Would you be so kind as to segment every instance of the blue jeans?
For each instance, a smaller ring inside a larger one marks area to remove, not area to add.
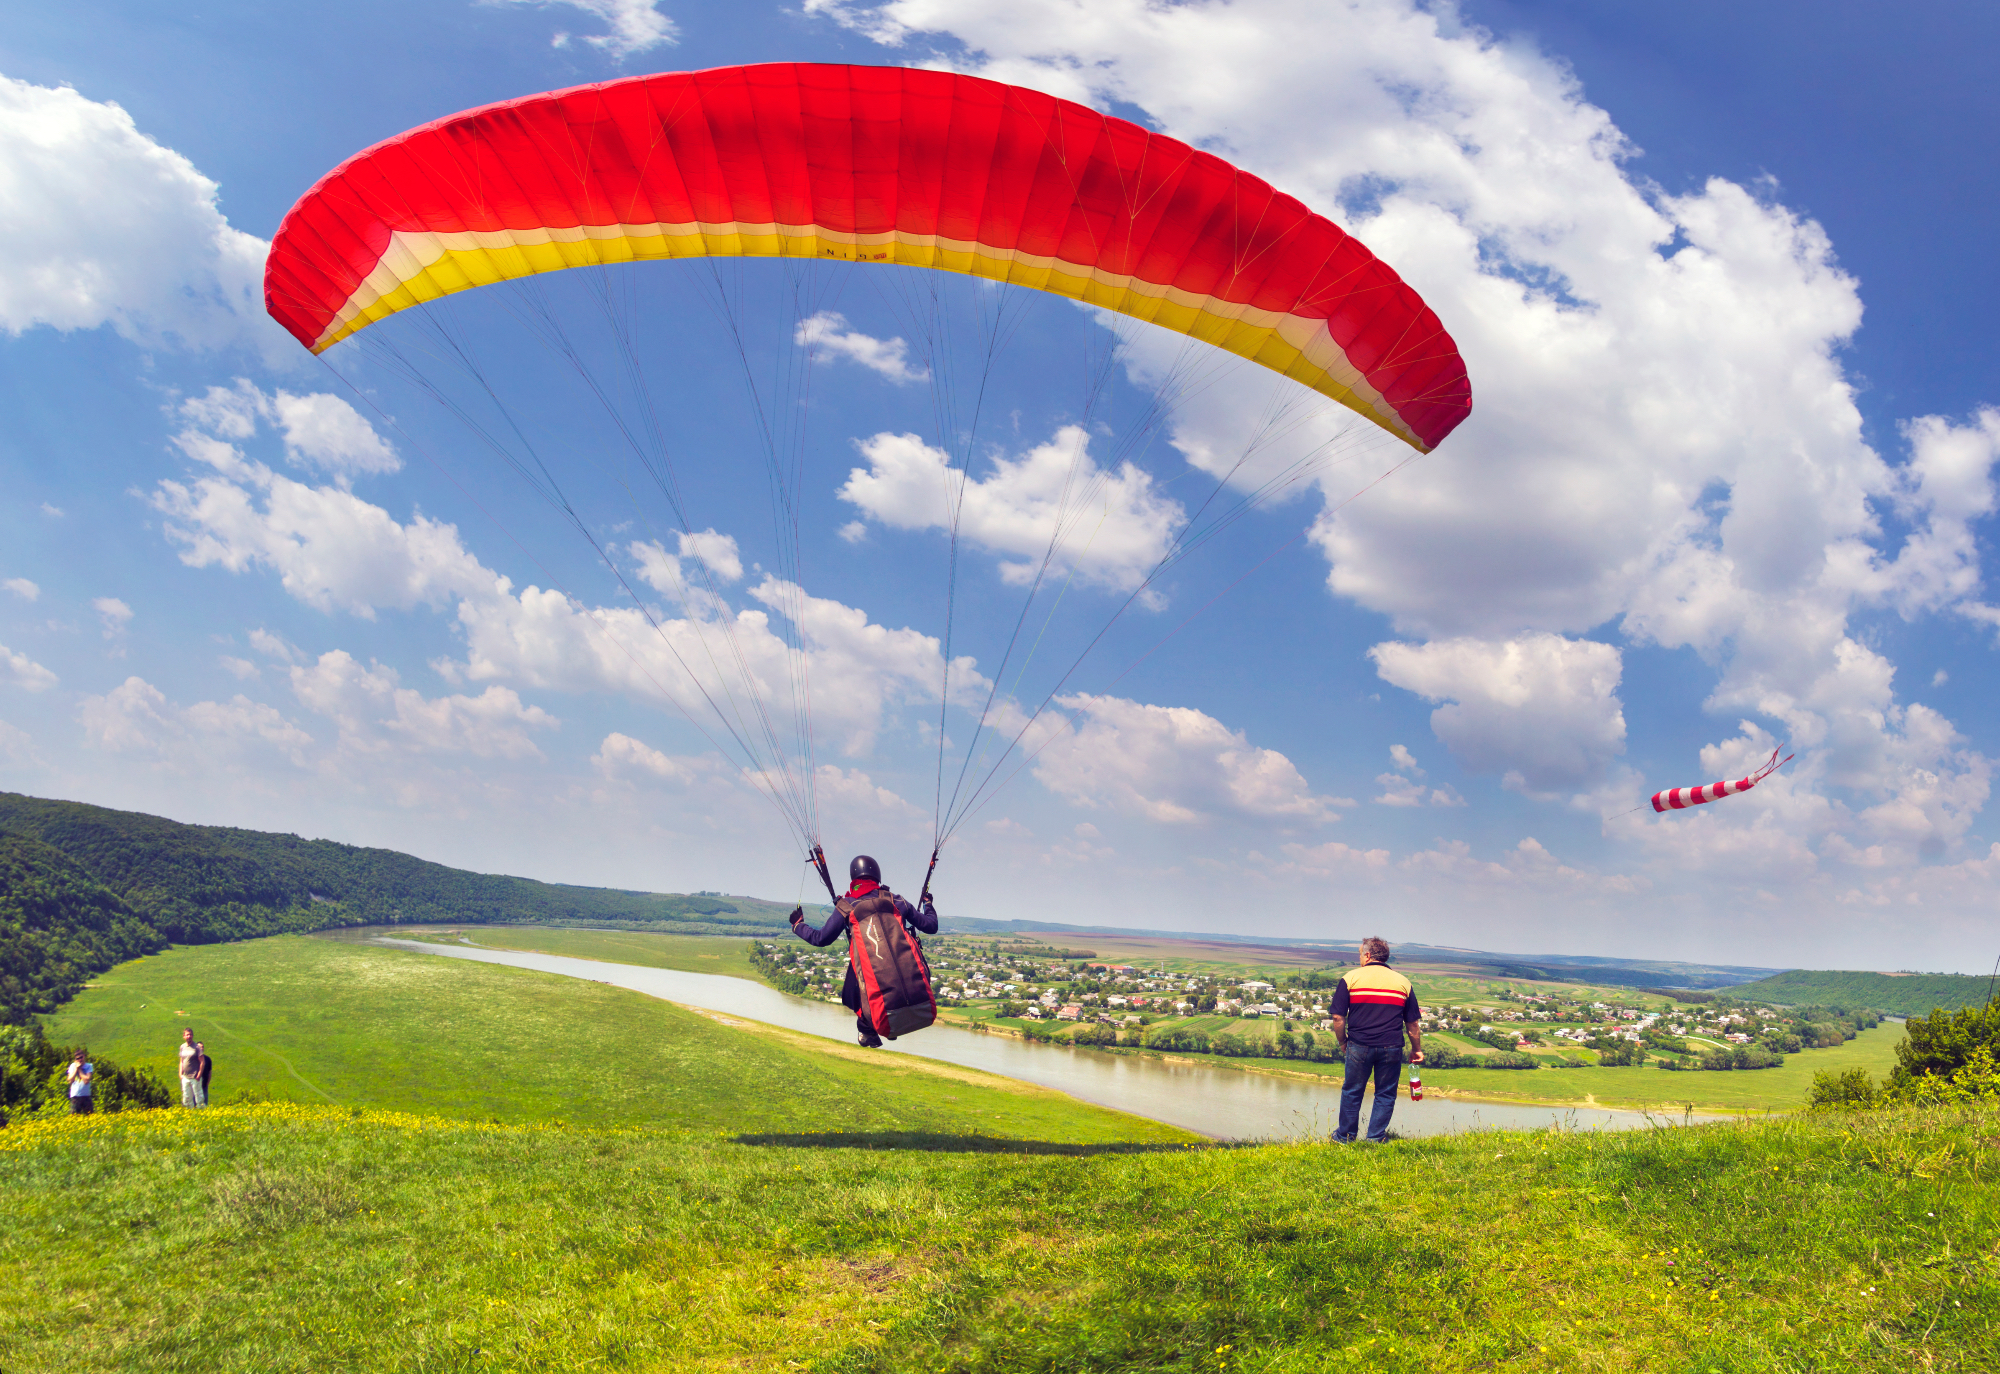
[[[1367,1133],[1369,1141],[1384,1141],[1396,1103],[1403,1052],[1400,1044],[1388,1047],[1364,1046],[1350,1041],[1345,1052],[1345,1070],[1338,1123],[1335,1139],[1340,1142],[1352,1142],[1356,1137],[1363,1094],[1372,1072],[1374,1080],[1374,1100]]]

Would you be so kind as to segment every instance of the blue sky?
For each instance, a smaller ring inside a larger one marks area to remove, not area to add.
[[[1330,935],[1783,965],[1981,969],[1991,962],[2000,833],[1986,817],[2000,715],[1993,702],[1994,348],[1981,315],[1991,300],[1992,19],[1951,7],[1676,7],[1245,0],[1229,6],[931,0],[799,6],[446,2],[275,14],[263,6],[24,11],[0,38],[0,240],[0,577],[0,788],[406,849],[444,862],[579,883],[809,896],[791,834],[588,544],[370,343],[313,361],[260,316],[261,252],[291,201],[343,156],[410,126],[481,102],[625,74],[780,59],[950,65],[1096,104],[1218,151],[1348,225],[1426,295],[1468,357],[1476,414],[1442,449],[1355,497],[1399,456],[1348,435],[1349,460],[1233,524],[1121,617],[1063,690],[1046,748],[956,833],[939,872],[947,910],[1154,927]],[[732,314],[765,383],[819,315],[804,433],[801,542],[821,828],[835,858],[866,848],[913,886],[932,839],[947,544],[916,492],[941,458],[910,285],[850,268],[813,279],[807,307],[753,266]],[[1102,401],[1087,409],[1084,377],[1114,336],[1062,301],[1019,299],[978,437],[951,652],[994,674],[1022,597],[1007,571],[1036,540],[1036,455],[1102,472],[1107,493],[1027,670],[1001,693],[1031,709],[1127,595],[1158,538],[1202,502],[1275,404],[1302,427],[1258,452],[1274,463],[1338,427],[1260,373],[1217,366],[1145,444],[1132,438],[1177,347],[1129,330]],[[754,619],[723,636],[685,590],[706,565],[728,613],[787,623],[755,411],[708,274],[663,267],[629,281],[698,541],[681,546],[658,499],[630,501],[603,414],[500,291],[449,308],[593,532],[686,643],[790,660]],[[1785,739],[1800,757],[1759,791],[1683,816],[1636,810],[1654,790],[1741,775]],[[602,318],[586,282],[561,281],[546,298],[584,339]],[[961,338],[996,301],[970,284],[947,283]],[[971,737],[978,701],[958,695],[942,714],[951,751]],[[383,346],[421,348],[421,323],[390,320]]]

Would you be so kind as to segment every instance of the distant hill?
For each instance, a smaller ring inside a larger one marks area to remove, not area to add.
[[[604,924],[694,934],[783,934],[788,907],[751,898],[655,893],[571,886],[458,870],[393,851],[235,828],[187,825],[156,816],[0,792],[0,1017],[11,1021],[62,1002],[90,975],[169,943],[194,944],[358,925],[422,923]]]
[[[1731,988],[1778,972],[1768,967],[1715,965],[1586,956],[1510,954],[1408,943],[1395,944],[1397,962],[1445,965],[1474,975],[1547,981],[1579,981],[1636,988],[1711,989]],[[1034,921],[949,917],[940,922],[944,933],[983,936],[1010,934],[1165,938],[1246,947],[1265,947],[1295,953],[1324,949],[1328,964],[1350,964],[1360,937],[1311,939],[1143,929]]]
[[[1934,973],[1897,973],[1793,970],[1731,988],[1731,996],[1781,1005],[1821,1004],[1857,1008],[1866,1007],[1902,1015],[1926,1015],[1939,1006],[1949,1010],[1985,1005],[1993,984],[1988,976]]]

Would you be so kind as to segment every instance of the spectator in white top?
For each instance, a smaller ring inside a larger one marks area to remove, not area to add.
[[[201,1080],[198,1067],[199,1051],[190,1028],[184,1028],[182,1043],[179,1048],[179,1074],[181,1085],[181,1104],[184,1108],[201,1106]]]
[[[72,1114],[90,1114],[94,1111],[93,1090],[94,1066],[88,1059],[85,1049],[79,1047],[75,1052],[73,1061],[66,1071],[68,1085],[69,1109]]]

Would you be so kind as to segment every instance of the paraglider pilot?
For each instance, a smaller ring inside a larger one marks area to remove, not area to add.
[[[805,920],[802,909],[795,909],[789,920],[794,934],[817,948],[827,946],[845,932],[850,938],[850,959],[841,994],[842,1004],[857,1013],[858,1043],[872,1049],[884,1044],[877,1025],[887,1018],[892,1036],[900,1029],[915,1029],[930,1023],[930,1016],[913,1017],[904,1012],[934,1011],[928,977],[914,933],[935,934],[940,926],[930,892],[923,893],[921,909],[883,886],[877,860],[861,854],[850,863],[850,888],[846,895],[834,901],[834,914],[817,930]],[[899,947],[885,959],[880,951],[853,951],[856,932],[885,930]],[[864,989],[855,969],[863,963],[869,987]],[[909,988],[897,989],[896,982],[911,983]]]

